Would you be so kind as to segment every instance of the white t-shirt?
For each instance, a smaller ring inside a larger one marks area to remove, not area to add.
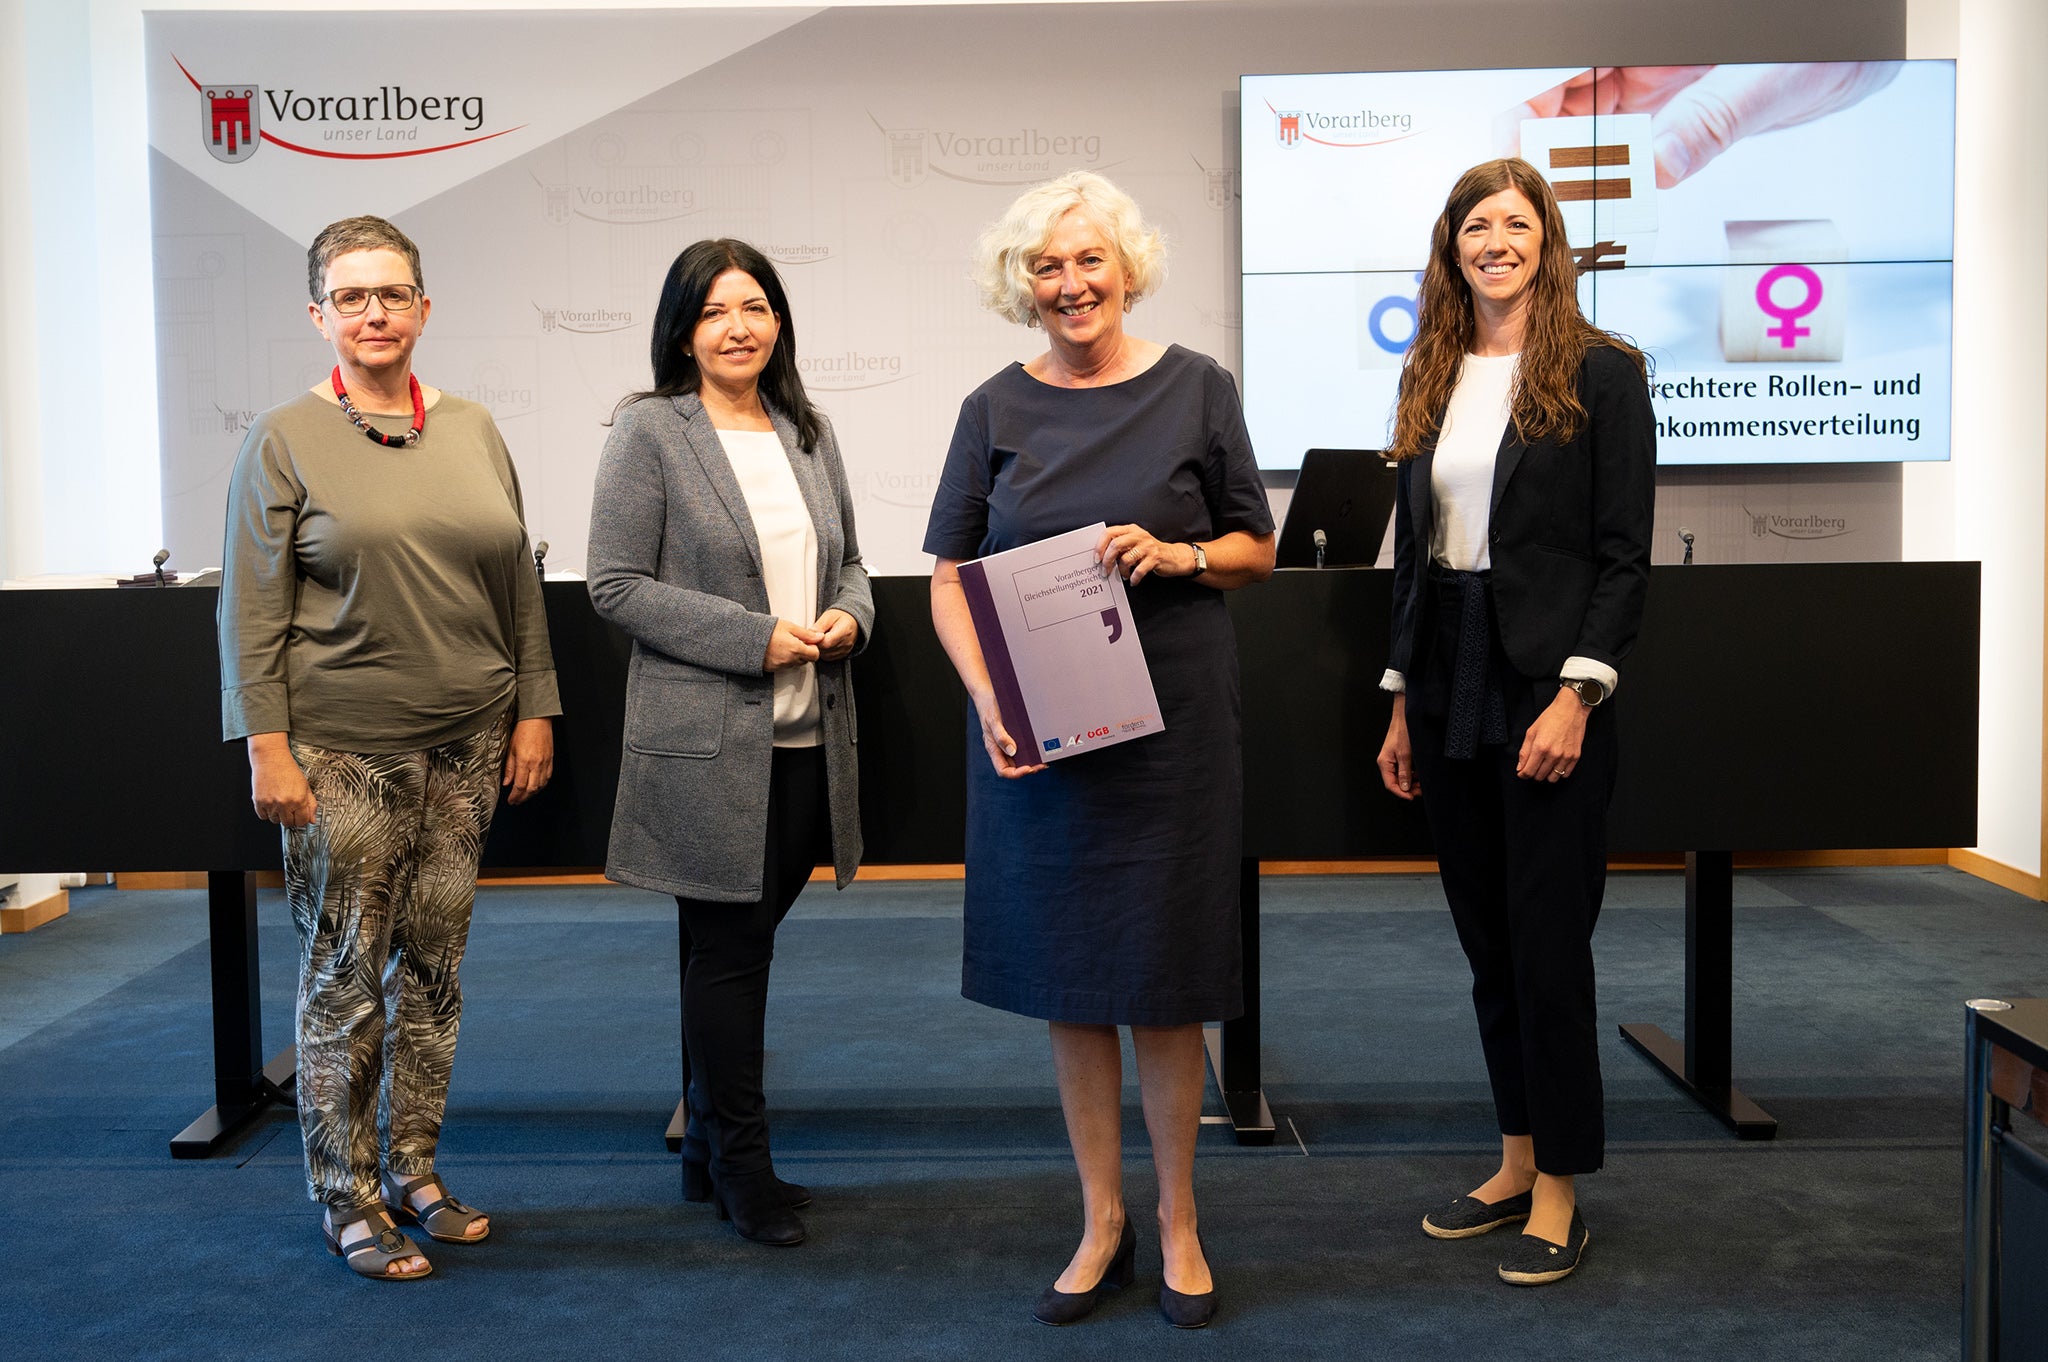
[[[818,616],[818,536],[780,438],[774,431],[721,430],[716,431],[744,496],[762,554],[763,577],[771,612],[782,619],[808,627]],[[819,698],[814,665],[787,668],[774,674],[774,744],[779,747],[810,747],[822,743]]]

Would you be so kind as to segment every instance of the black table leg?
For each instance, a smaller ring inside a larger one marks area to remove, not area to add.
[[[1732,1085],[1732,853],[1724,851],[1687,852],[1686,869],[1686,1035],[1682,1046],[1654,1023],[1622,1024],[1619,1032],[1628,1043],[1743,1139],[1771,1139],[1777,1133],[1777,1121]]]
[[[207,880],[216,1104],[170,1141],[173,1158],[206,1158],[274,1102],[290,1099],[286,1090],[295,1078],[295,1047],[288,1047],[267,1063],[263,1060],[256,887],[252,877],[242,872],[211,872]]]
[[[1263,1094],[1260,1072],[1260,1029],[1259,862],[1254,858],[1242,859],[1240,901],[1243,959],[1244,1014],[1204,1033],[1210,1063],[1239,1144],[1271,1145],[1276,1135],[1275,1120]]]

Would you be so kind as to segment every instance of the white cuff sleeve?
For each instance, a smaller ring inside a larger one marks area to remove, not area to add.
[[[1560,669],[1560,679],[1582,679],[1600,682],[1610,697],[1618,687],[1618,674],[1614,668],[1596,660],[1579,656],[1567,657]]]
[[[1405,692],[1405,674],[1390,668],[1385,670],[1378,688],[1383,691],[1397,694]]]

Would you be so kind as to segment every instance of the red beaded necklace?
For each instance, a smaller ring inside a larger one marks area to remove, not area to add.
[[[344,385],[339,364],[331,373],[332,388],[345,415],[371,439],[388,447],[408,447],[417,443],[423,431],[426,417],[422,389],[416,377],[409,375],[409,389],[413,413],[412,426],[401,436],[388,435],[372,427],[352,402]]]

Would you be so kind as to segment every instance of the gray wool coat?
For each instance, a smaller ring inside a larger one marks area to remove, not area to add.
[[[689,396],[644,398],[621,409],[603,449],[596,478],[588,545],[588,588],[595,610],[631,637],[622,763],[608,851],[607,876],[637,886],[703,900],[749,902],[761,895],[773,737],[773,680],[762,665],[777,618],[769,610],[758,539],[741,489],[701,401]],[[812,453],[801,451],[792,421],[770,410],[818,535],[819,611],[837,607],[856,619],[863,649],[874,628],[873,594],[856,544],[847,478],[829,425]],[[862,852],[858,807],[857,724],[848,660],[817,664],[834,864],[841,888],[852,878]]]

